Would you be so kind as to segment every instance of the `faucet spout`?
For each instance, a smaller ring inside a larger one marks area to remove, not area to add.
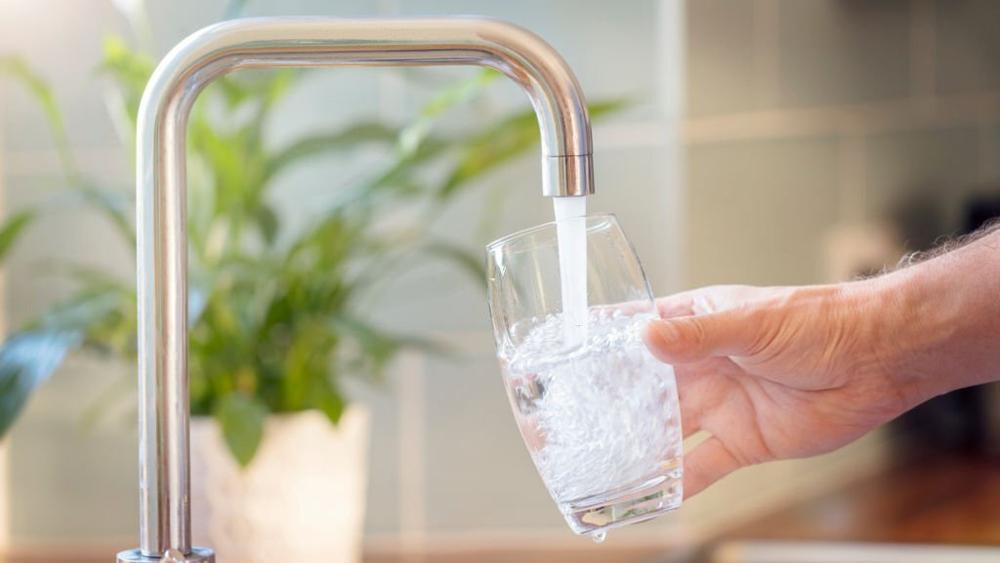
[[[177,45],[159,64],[144,92],[139,111],[137,137],[137,190],[140,548],[118,554],[118,562],[155,562],[169,554],[173,562],[181,553],[186,561],[214,561],[212,550],[191,547],[187,342],[186,130],[189,112],[198,95],[210,81],[235,70],[252,68],[350,66],[478,65],[497,69],[524,89],[537,115],[541,137],[544,196],[585,196],[593,193],[592,140],[585,98],[570,68],[554,49],[534,34],[505,22],[474,18],[387,20],[350,20],[326,18],[260,18],[226,22],[203,28]]]

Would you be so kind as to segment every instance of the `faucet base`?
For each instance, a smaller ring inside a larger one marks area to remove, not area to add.
[[[193,547],[191,554],[183,555],[180,559],[166,555],[162,558],[143,555],[139,549],[135,549],[126,551],[119,552],[117,556],[117,563],[215,563],[215,554],[211,549],[198,547]]]

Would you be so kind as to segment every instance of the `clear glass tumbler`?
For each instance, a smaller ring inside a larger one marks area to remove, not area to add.
[[[682,430],[673,368],[653,358],[642,343],[641,330],[658,315],[648,283],[636,253],[613,215],[593,215],[544,224],[497,240],[487,247],[489,305],[503,379],[520,433],[545,484],[573,532],[592,535],[600,541],[608,529],[646,520],[678,507],[682,500]],[[570,279],[561,278],[559,233],[566,253],[568,232],[586,236],[586,266]],[[584,307],[585,327],[563,315],[563,295],[575,288],[587,295]]]

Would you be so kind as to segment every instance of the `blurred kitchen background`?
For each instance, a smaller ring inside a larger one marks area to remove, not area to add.
[[[597,193],[589,208],[616,213],[638,249],[657,294],[716,283],[805,284],[848,279],[893,266],[904,254],[969,230],[998,212],[1000,190],[1000,3],[987,0],[633,0],[627,2],[510,0],[250,0],[241,15],[397,16],[483,14],[519,23],[543,36],[569,61],[591,101],[627,99],[627,106],[595,122]],[[740,471],[665,518],[614,533],[601,547],[570,534],[538,478],[513,423],[496,364],[483,291],[450,266],[426,264],[392,281],[372,312],[382,325],[440,338],[463,350],[461,360],[411,350],[397,356],[381,386],[347,381],[349,396],[369,407],[371,420],[364,533],[365,556],[372,560],[651,561],[701,557],[714,561],[894,561],[902,551],[851,560],[822,541],[978,545],[1000,544],[1000,392],[988,386],[944,398],[840,451],[820,458],[776,463]],[[133,366],[76,354],[35,394],[7,441],[0,535],[9,552],[28,560],[101,560],[136,543],[137,507],[134,407],[116,398],[95,424],[84,419]],[[130,195],[132,162],[107,108],[108,89],[96,72],[106,34],[130,35],[128,18],[110,0],[0,0],[0,54],[19,54],[52,85],[81,168]],[[411,122],[440,86],[475,75],[473,70],[336,69],[309,73],[278,105],[268,131],[274,146],[307,131],[346,125],[362,116],[394,123]],[[46,263],[73,258],[132,279],[131,253],[98,216],[65,205],[34,224],[4,265],[4,326],[17,327],[70,290],[65,280],[46,273]],[[549,202],[540,197],[536,150],[486,176],[451,205],[434,232],[474,251],[507,232],[551,220]],[[60,187],[59,158],[36,100],[14,81],[0,79],[0,200],[7,215],[43,201]],[[305,162],[281,178],[277,207],[289,218],[307,212],[371,168],[373,159],[333,156]],[[227,3],[220,0],[148,0],[149,48],[158,56],[194,30],[223,18]],[[445,115],[441,127],[450,131],[528,108],[519,91],[499,80],[478,102]],[[826,545],[830,560],[780,551]],[[914,561],[947,560],[926,551],[906,553]],[[959,553],[969,561],[991,556],[972,548]]]

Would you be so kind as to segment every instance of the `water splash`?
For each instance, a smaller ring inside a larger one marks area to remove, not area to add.
[[[605,541],[607,536],[607,532],[603,530],[599,530],[590,534],[593,542],[599,544]]]

